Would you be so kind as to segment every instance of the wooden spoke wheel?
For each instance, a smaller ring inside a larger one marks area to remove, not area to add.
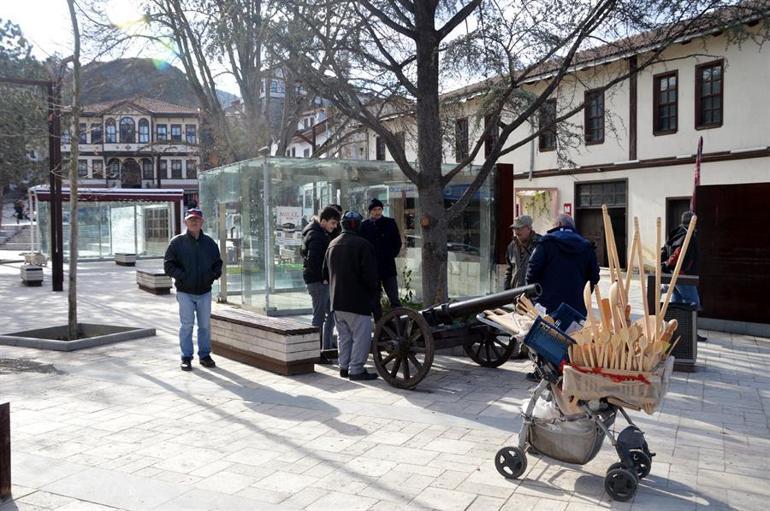
[[[480,340],[463,346],[466,353],[472,360],[481,366],[493,368],[498,367],[510,359],[516,347],[516,341],[512,336],[498,332],[497,330],[490,328],[484,328],[483,335]]]
[[[431,328],[420,313],[411,309],[398,307],[392,310],[385,315],[377,322],[375,330],[372,351],[375,366],[378,374],[392,386],[407,389],[415,387],[427,374],[433,361],[434,353],[434,342]]]

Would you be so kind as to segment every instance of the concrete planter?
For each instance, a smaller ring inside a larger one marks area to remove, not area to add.
[[[108,325],[78,323],[78,330],[83,338],[72,341],[65,340],[68,333],[68,326],[64,325],[0,335],[0,345],[16,346],[57,351],[71,351],[146,337],[155,336],[156,332],[154,328],[142,328]]]
[[[43,281],[43,267],[36,265],[27,264],[20,267],[20,273],[21,279],[23,285],[28,286],[41,286]]]
[[[137,255],[133,253],[115,253],[114,256],[115,264],[123,266],[135,266],[137,259]]]
[[[172,284],[172,279],[162,271],[155,271],[138,269],[136,272],[136,281],[139,288],[145,291],[158,295],[169,294]]]

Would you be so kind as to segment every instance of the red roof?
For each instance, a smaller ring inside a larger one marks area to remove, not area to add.
[[[102,115],[110,112],[120,106],[126,106],[133,107],[151,114],[190,115],[197,115],[200,111],[196,108],[179,105],[167,102],[161,100],[144,97],[135,97],[133,98],[123,99],[106,102],[84,105],[82,108],[82,114],[95,114]]]

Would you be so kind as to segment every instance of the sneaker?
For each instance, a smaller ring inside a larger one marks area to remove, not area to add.
[[[358,374],[349,374],[349,380],[354,381],[367,381],[374,380],[378,378],[378,374],[374,373],[370,373],[366,371]]]
[[[192,370],[191,359],[183,358],[180,365],[181,370],[186,371],[190,371]]]
[[[348,369],[340,369],[339,373],[341,378],[348,378],[349,374]]]
[[[325,354],[321,353],[318,363],[322,365],[330,365],[334,363],[334,360],[326,356]]]
[[[207,356],[200,359],[200,364],[204,367],[208,368],[212,368],[216,367],[216,365],[214,361],[211,357],[212,356]]]
[[[530,372],[525,375],[526,380],[531,382],[538,383],[540,380],[534,372]]]

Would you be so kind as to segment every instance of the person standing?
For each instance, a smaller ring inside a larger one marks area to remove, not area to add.
[[[322,210],[319,217],[314,217],[310,223],[304,228],[300,253],[303,257],[303,278],[311,298],[313,311],[312,325],[320,329],[321,335],[321,363],[332,363],[327,357],[327,352],[336,348],[333,337],[334,323],[334,318],[331,312],[328,280],[323,279],[322,270],[325,254],[331,240],[331,234],[337,229],[340,219],[340,214],[334,207],[328,206]]]
[[[369,218],[362,223],[361,230],[361,236],[370,242],[374,247],[377,262],[378,286],[374,299],[373,314],[376,321],[382,316],[382,309],[380,301],[381,293],[383,287],[392,307],[401,307],[399,296],[397,273],[395,259],[398,255],[402,246],[401,236],[397,225],[394,219],[384,216],[383,212],[384,204],[379,200],[375,198],[368,204]]]
[[[199,361],[202,366],[212,368],[217,366],[210,355],[211,349],[210,319],[211,313],[211,289],[213,282],[221,276],[223,264],[217,244],[202,231],[204,220],[202,211],[197,208],[189,208],[185,216],[186,232],[174,237],[167,248],[164,259],[164,272],[174,279],[180,319],[179,338],[181,353],[181,370],[188,371],[192,370],[193,347],[192,335],[194,325],[197,319],[197,336]]]
[[[374,247],[358,233],[364,218],[356,212],[348,211],[342,217],[342,233],[329,244],[323,263],[323,278],[329,282],[332,310],[334,314],[338,332],[338,344],[340,376],[355,380],[373,380],[379,376],[375,373],[369,373],[364,368],[371,346],[373,304],[371,297],[378,292],[379,285]]]
[[[686,253],[681,253],[683,245],[691,219],[695,214],[691,211],[682,213],[680,225],[670,232],[665,245],[661,250],[661,265],[664,273],[672,273],[680,257],[684,257],[680,270],[681,275],[699,276],[699,260],[697,234],[697,230],[693,232]],[[672,294],[671,302],[691,305],[697,311],[701,309],[701,304],[697,285],[677,283]],[[703,342],[708,339],[704,336],[697,334],[698,341]],[[668,290],[667,284],[662,291],[664,292]]]
[[[332,240],[336,238],[342,231],[341,225],[338,221],[338,224],[336,228],[330,233],[330,239]],[[334,209],[339,213],[340,219],[343,213],[343,210],[341,206],[337,204],[332,204],[328,206]]]
[[[513,239],[507,249],[506,256],[507,268],[505,276],[504,289],[510,289],[524,286],[526,283],[526,274],[528,266],[532,253],[542,237],[533,230],[533,221],[531,217],[527,215],[521,215],[515,219],[511,227],[513,230]]]

